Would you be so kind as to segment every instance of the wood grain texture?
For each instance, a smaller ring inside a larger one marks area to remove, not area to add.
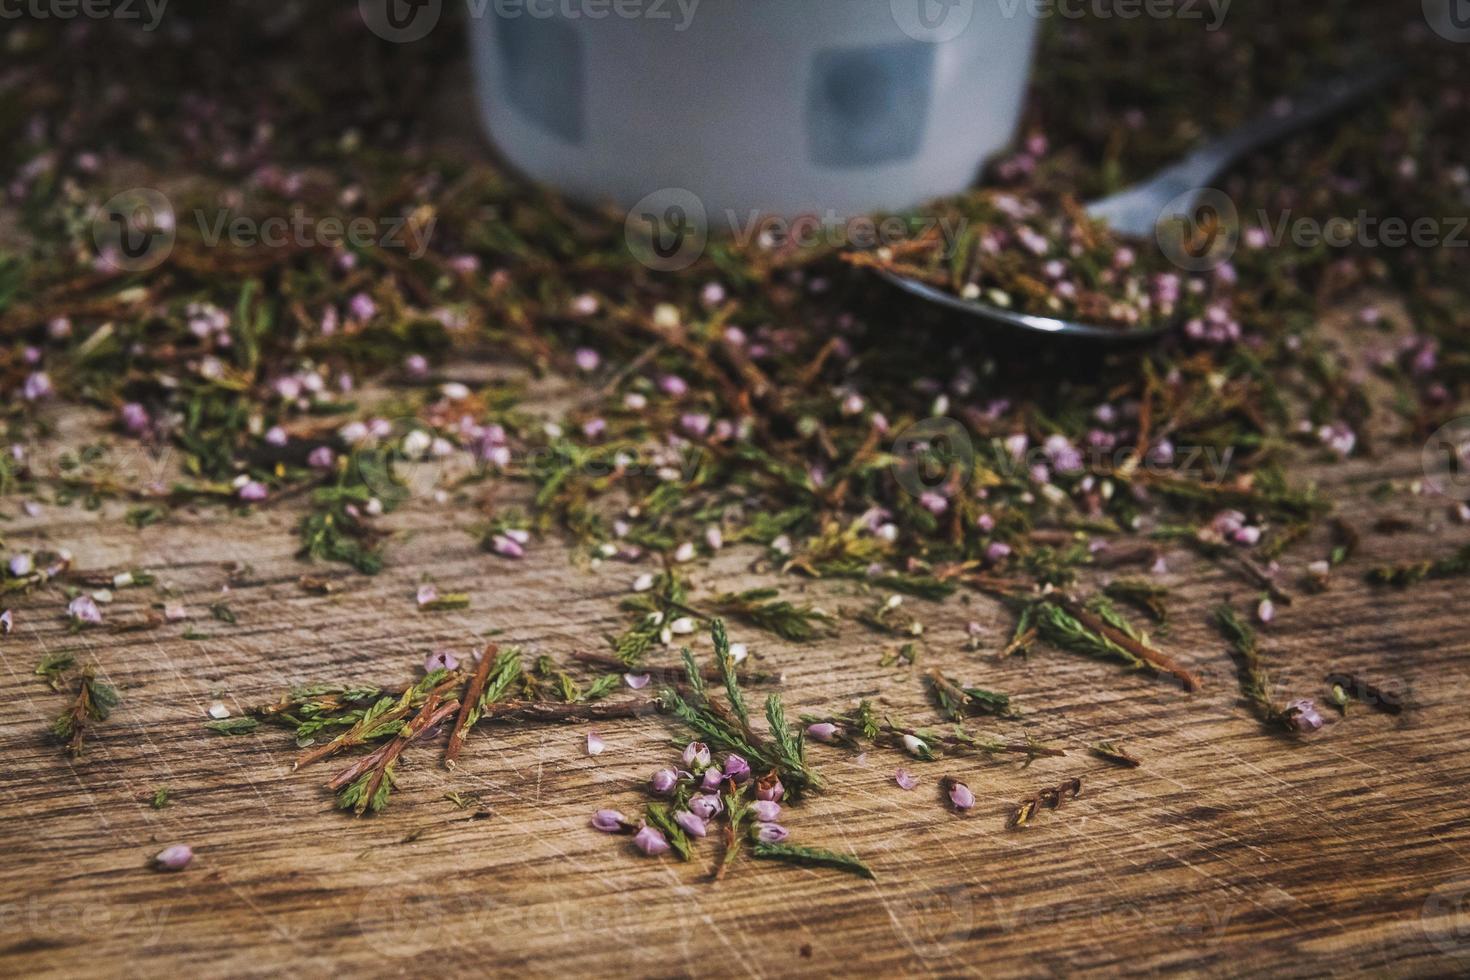
[[[1188,970],[1204,974],[1455,973],[1470,968],[1470,816],[1467,811],[1465,582],[1447,581],[1402,591],[1368,589],[1360,572],[1374,562],[1442,553],[1468,538],[1435,504],[1403,494],[1376,505],[1366,491],[1383,480],[1416,477],[1417,453],[1323,469],[1319,479],[1357,522],[1392,512],[1433,530],[1365,536],[1362,553],[1322,597],[1303,597],[1265,634],[1266,654],[1281,692],[1320,696],[1329,670],[1351,670],[1402,696],[1408,708],[1397,718],[1358,707],[1313,740],[1292,741],[1264,731],[1239,704],[1232,664],[1205,616],[1219,599],[1250,600],[1255,590],[1184,553],[1170,553],[1168,581],[1184,595],[1160,643],[1205,680],[1198,694],[1041,646],[1029,659],[995,660],[1012,624],[1000,604],[980,596],[911,605],[928,629],[917,667],[880,668],[881,639],[846,620],[835,638],[794,646],[736,626],[762,665],[782,672],[789,712],[841,709],[868,695],[896,715],[932,719],[919,676],[928,666],[1017,696],[1024,719],[975,726],[1002,735],[1028,731],[1069,751],[1026,767],[959,758],[924,766],[875,749],[863,758],[818,746],[811,752],[831,785],[786,820],[799,841],[858,853],[877,871],[877,882],[744,860],[717,886],[706,881],[717,849],[705,844],[693,863],[646,859],[586,824],[601,805],[637,812],[648,773],[671,757],[670,731],[658,717],[599,725],[609,750],[588,759],[582,725],[477,729],[453,774],[439,764],[439,743],[409,749],[392,806],[377,818],[353,819],[334,810],[324,768],[291,773],[294,746],[283,731],[226,739],[205,733],[206,708],[218,699],[237,712],[295,683],[347,679],[395,684],[410,678],[430,648],[470,649],[492,638],[553,654],[596,648],[623,623],[615,605],[637,570],[623,564],[579,571],[557,541],[539,541],[519,563],[479,551],[459,505],[420,500],[392,516],[388,568],[376,578],[297,561],[289,505],[238,516],[201,508],[138,532],[120,523],[115,503],[96,513],[54,506],[5,524],[7,549],[69,546],[82,570],[150,569],[186,602],[195,619],[146,631],[69,633],[56,588],[15,599],[16,632],[0,642],[0,754],[0,974],[18,976],[165,974],[260,976],[306,971],[379,975],[488,972],[536,975],[1042,974]],[[41,654],[66,647],[99,667],[125,700],[73,762],[45,734],[64,701],[31,674]],[[1003,827],[1011,804],[1073,775],[1083,777],[1083,796],[1018,832]],[[760,581],[737,548],[694,575],[698,593]],[[412,595],[423,579],[472,596],[468,610],[420,614]],[[1108,736],[1123,739],[1145,764],[1130,772],[1088,756],[1085,744]],[[784,580],[828,608],[872,601],[855,587]],[[938,778],[963,777],[981,801],[968,819],[941,806]],[[148,871],[147,858],[171,842],[189,842],[198,856],[182,874]],[[108,621],[137,620],[160,595],[151,588],[119,591]],[[441,799],[450,790],[479,793],[493,815],[481,820]],[[308,596],[296,584],[305,570],[337,580],[340,594]],[[1326,552],[1319,535],[1294,550],[1289,571]],[[986,653],[963,652],[964,625],[982,623]],[[903,793],[891,778],[899,763],[921,775],[920,788]],[[215,622],[206,607],[223,597],[239,622]],[[158,786],[171,788],[173,805],[154,811],[147,801]],[[244,562],[250,571],[229,585],[224,562]]]

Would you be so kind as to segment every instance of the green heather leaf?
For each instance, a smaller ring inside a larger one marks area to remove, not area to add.
[[[233,736],[251,734],[259,728],[259,722],[256,718],[247,716],[237,717],[207,722],[204,727],[211,732],[218,735]]]
[[[856,857],[827,850],[784,843],[767,843],[756,840],[751,843],[751,853],[755,858],[779,861],[803,866],[827,868],[841,871],[874,881],[877,877],[865,864]]]

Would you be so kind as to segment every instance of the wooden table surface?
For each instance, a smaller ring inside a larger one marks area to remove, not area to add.
[[[0,641],[0,827],[0,975],[276,975],[284,971],[374,975],[513,971],[532,975],[1037,974],[1188,969],[1206,974],[1455,973],[1470,969],[1470,814],[1467,810],[1465,582],[1431,582],[1403,591],[1368,588],[1361,572],[1375,562],[1443,553],[1470,535],[1446,519],[1444,504],[1403,492],[1374,503],[1372,487],[1421,475],[1415,450],[1308,471],[1360,527],[1385,513],[1412,519],[1419,531],[1365,535],[1360,554],[1323,596],[1300,597],[1263,636],[1279,694],[1321,695],[1328,670],[1354,671],[1401,697],[1408,707],[1396,717],[1358,706],[1314,738],[1295,740],[1266,732],[1239,703],[1233,665],[1206,614],[1222,598],[1246,608],[1255,590],[1184,551],[1170,552],[1168,582],[1181,594],[1160,644],[1204,677],[1197,695],[1043,646],[1026,659],[995,660],[1013,625],[1008,611],[982,595],[910,605],[928,629],[918,666],[881,667],[882,640],[850,620],[832,638],[795,646],[737,626],[759,664],[781,673],[789,712],[843,709],[867,695],[898,716],[932,720],[919,675],[929,667],[1017,696],[1024,718],[974,727],[1017,738],[1025,730],[1069,750],[1026,767],[961,757],[926,766],[876,748],[863,757],[817,745],[810,751],[830,788],[787,813],[796,839],[861,855],[878,879],[743,861],[718,885],[708,880],[717,847],[705,843],[692,863],[644,858],[587,825],[596,807],[638,812],[647,774],[670,759],[672,730],[658,717],[601,725],[607,752],[588,758],[584,725],[509,727],[477,732],[453,774],[430,746],[410,750],[389,810],[361,820],[336,812],[321,769],[292,773],[293,740],[277,728],[233,739],[205,732],[206,711],[217,699],[236,712],[309,681],[405,682],[433,647],[469,650],[493,637],[557,656],[598,647],[625,622],[616,605],[638,570],[622,563],[578,569],[556,539],[541,539],[517,562],[478,549],[464,502],[420,497],[390,517],[389,566],[376,578],[298,561],[290,504],[239,516],[201,507],[139,531],[118,520],[124,505],[46,507],[35,517],[6,500],[5,548],[69,547],[82,571],[148,570],[183,599],[195,618],[149,630],[69,632],[58,588],[13,598],[15,633]],[[64,700],[32,673],[43,653],[71,648],[121,690],[123,702],[74,762],[46,735]],[[1004,828],[1009,805],[1074,775],[1084,780],[1082,797],[1020,831]],[[693,575],[697,594],[755,581],[750,552],[732,548]],[[471,595],[467,610],[420,614],[412,597],[421,580]],[[105,614],[112,625],[138,620],[160,597],[157,587],[120,590]],[[874,601],[853,586],[783,580],[829,609]],[[938,778],[962,776],[980,799],[969,818],[941,806]],[[1145,764],[1125,771],[1086,754],[1089,741],[1122,738]],[[148,858],[174,841],[192,844],[197,857],[182,874],[149,870]],[[492,815],[477,819],[443,799],[448,791],[477,792]],[[1288,576],[1327,550],[1321,532],[1291,552]],[[61,416],[59,443],[80,439],[97,420],[75,413]],[[339,594],[307,596],[297,584],[304,571],[334,578]],[[966,622],[982,624],[981,652],[963,650]],[[893,784],[900,763],[923,779],[912,793]],[[238,622],[215,622],[206,609],[225,600]],[[173,793],[163,810],[148,802],[159,786]],[[248,567],[232,584],[225,563]],[[502,503],[524,491],[497,487]]]

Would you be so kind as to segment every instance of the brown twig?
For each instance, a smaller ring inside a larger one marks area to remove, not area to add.
[[[393,739],[372,752],[358,759],[327,782],[326,786],[335,791],[343,788],[367,772],[376,770],[376,774],[363,795],[363,801],[370,800],[379,786],[388,766],[395,762],[405,748],[428,731],[446,719],[460,707],[457,699],[439,705],[439,696],[436,691],[430,695],[417,715],[396,734]]]
[[[453,768],[464,741],[468,720],[481,698],[493,662],[498,652],[498,646],[492,643],[487,645],[482,654],[478,665],[465,692],[444,756],[445,767]]]
[[[638,698],[616,702],[587,704],[517,700],[502,702],[486,707],[481,716],[482,721],[519,720],[549,722],[601,721],[642,717],[657,710],[657,702],[652,699]]]
[[[1197,676],[1180,665],[1170,657],[1114,627],[1079,603],[1069,599],[1061,599],[1061,604],[1064,609],[1087,628],[1127,651],[1146,663],[1158,673],[1173,677],[1180,681],[1187,691],[1194,692],[1200,690],[1201,682]]]

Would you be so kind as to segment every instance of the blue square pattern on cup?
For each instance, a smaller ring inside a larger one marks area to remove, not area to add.
[[[530,122],[552,135],[573,144],[582,142],[585,130],[584,109],[585,73],[583,55],[576,30],[566,23],[550,18],[521,16],[499,18],[496,40],[500,64],[500,84],[509,102]]]
[[[806,124],[809,160],[817,166],[848,169],[897,162],[911,158],[919,151],[927,120],[933,77],[934,45],[918,41],[912,41],[857,48],[829,49],[817,52],[813,57],[807,99]]]

